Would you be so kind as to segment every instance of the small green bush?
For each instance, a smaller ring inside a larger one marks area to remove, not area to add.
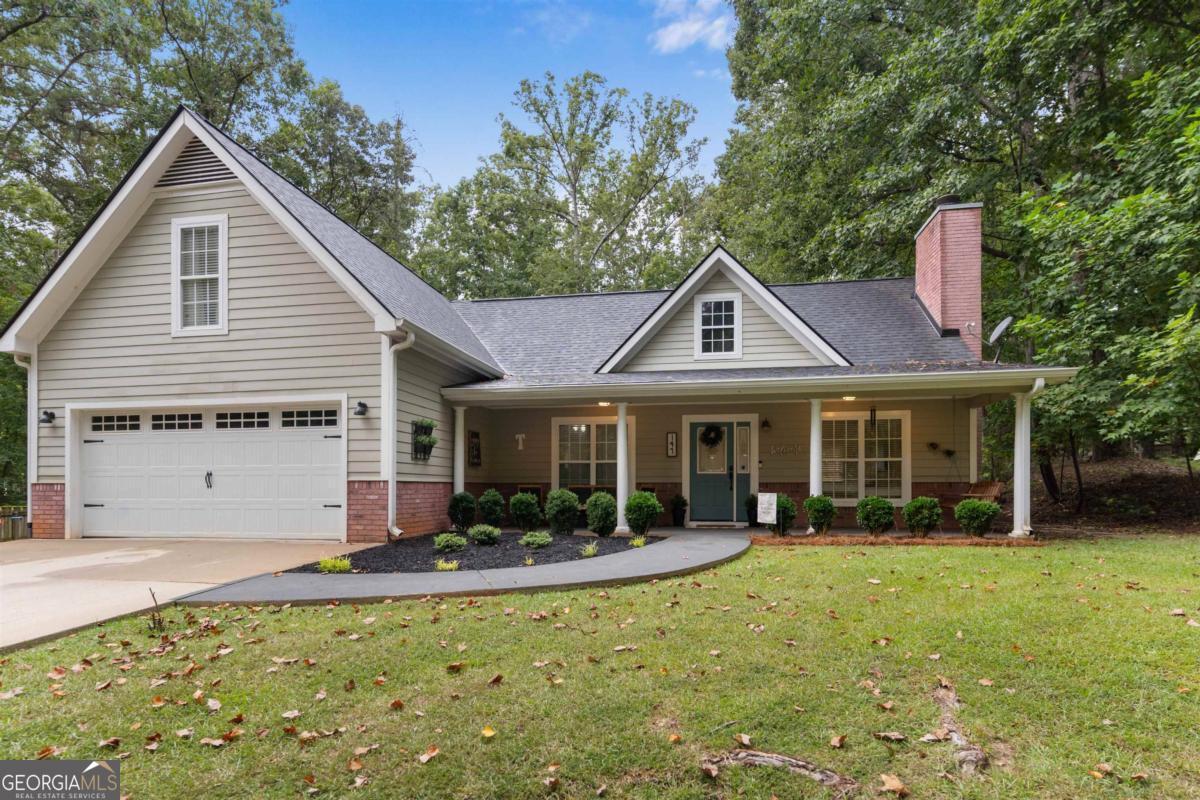
[[[902,509],[902,514],[907,528],[916,536],[922,538],[926,537],[930,531],[940,526],[942,522],[943,515],[940,503],[936,498],[928,497],[917,497],[909,501]]]
[[[976,536],[983,536],[991,530],[994,521],[1000,510],[1000,506],[994,502],[971,499],[967,499],[958,503],[954,509],[954,516],[960,527],[966,533]]]
[[[573,533],[578,516],[579,498],[575,493],[565,489],[557,489],[548,494],[545,506],[546,519],[553,534],[560,535],[569,535]]]
[[[631,547],[638,548],[644,547],[646,545],[647,541],[645,536],[635,536],[630,539],[629,544]]]
[[[876,496],[869,496],[861,499],[857,505],[856,512],[857,523],[871,536],[876,536],[890,530],[894,525],[894,512],[892,504],[886,499]]]
[[[599,551],[599,546],[597,542],[590,542],[582,547],[580,551],[581,557],[588,558],[598,555]]]
[[[487,546],[496,544],[500,541],[501,535],[501,531],[499,528],[485,524],[479,524],[471,527],[468,531],[468,537],[477,545],[482,545]]]
[[[759,522],[757,518],[758,498],[757,494],[752,493],[747,496],[744,501],[744,506],[746,513],[749,527],[759,527]]]
[[[435,571],[457,571],[459,567],[460,563],[458,560],[450,560],[438,559],[435,563]]]
[[[776,507],[777,513],[777,521],[775,525],[770,526],[778,536],[786,536],[795,520],[797,516],[798,510],[796,504],[788,495],[781,493],[777,495]]]
[[[803,503],[809,526],[816,535],[826,535],[832,527],[837,512],[834,503],[829,497],[822,495],[807,497]]]
[[[610,536],[615,530],[617,523],[617,506],[615,498],[606,492],[593,492],[586,504],[586,514],[588,529],[602,537]]]
[[[632,533],[638,536],[644,536],[655,522],[659,514],[663,513],[664,509],[654,493],[643,491],[632,493],[626,503],[625,511],[626,521]]]
[[[505,502],[501,494],[495,488],[489,488],[480,497],[477,504],[480,517],[483,523],[492,526],[499,527],[503,519]]]
[[[453,494],[450,500],[447,514],[456,531],[461,535],[474,523],[476,512],[476,501],[473,495],[465,491]]]
[[[530,531],[523,536],[519,541],[524,546],[533,549],[538,549],[549,546],[553,541],[552,535],[546,531]]]
[[[318,563],[319,572],[330,574],[351,572],[351,562],[349,558],[345,557],[330,557],[320,559]]]
[[[523,531],[528,532],[543,522],[543,516],[536,496],[529,493],[517,493],[510,500],[510,514],[515,524]]]
[[[453,532],[445,532],[434,537],[434,547],[437,552],[454,552],[462,550],[467,546],[467,540],[463,537]]]

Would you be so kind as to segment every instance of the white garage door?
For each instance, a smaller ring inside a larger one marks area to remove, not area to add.
[[[207,537],[341,539],[344,531],[345,459],[339,406],[314,407],[160,410],[85,414],[80,447],[84,536]]]

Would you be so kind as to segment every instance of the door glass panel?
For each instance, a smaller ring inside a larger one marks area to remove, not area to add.
[[[736,460],[737,472],[740,474],[749,474],[750,470],[750,431],[749,427],[743,426],[739,426],[736,431]]]
[[[697,456],[697,474],[725,474],[728,467],[728,452],[727,443],[723,440],[714,447],[708,447],[701,440],[704,428],[697,428],[695,444]]]

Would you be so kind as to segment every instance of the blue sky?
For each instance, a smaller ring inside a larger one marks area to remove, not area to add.
[[[480,157],[495,151],[498,143],[497,115],[502,111],[513,115],[512,94],[521,78],[537,78],[549,69],[561,79],[589,69],[634,92],[678,97],[696,106],[699,112],[691,133],[708,139],[700,171],[709,176],[735,112],[724,51],[734,32],[733,11],[721,0],[627,0],[604,2],[577,0],[357,0],[292,0],[282,11],[294,34],[297,50],[315,76],[337,79],[349,100],[362,106],[375,118],[401,113],[417,141],[419,180],[449,184],[474,171]]]

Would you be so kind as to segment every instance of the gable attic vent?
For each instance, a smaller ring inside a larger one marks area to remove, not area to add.
[[[154,186],[164,187],[229,180],[235,177],[232,171],[210,150],[197,138],[193,137],[180,154],[164,173]]]

